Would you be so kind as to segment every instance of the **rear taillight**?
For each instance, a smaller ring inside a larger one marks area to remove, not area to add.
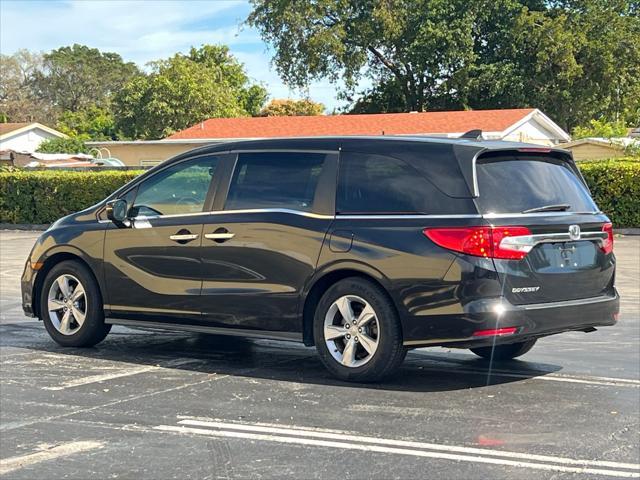
[[[469,227],[429,228],[422,231],[428,238],[441,247],[474,256],[502,259],[523,259],[530,249],[521,250],[511,245],[501,245],[502,240],[507,237],[531,235],[531,231],[527,227],[517,226],[501,226],[495,227],[475,226]]]
[[[601,248],[604,253],[608,254],[613,252],[614,241],[613,228],[612,223],[604,223],[602,230],[603,232],[607,233],[607,239],[604,240]]]

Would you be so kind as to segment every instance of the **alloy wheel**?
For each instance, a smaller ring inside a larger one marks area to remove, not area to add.
[[[56,330],[64,335],[73,335],[80,329],[86,319],[87,309],[87,301],[85,289],[79,280],[71,274],[62,274],[53,282],[49,290],[48,297],[48,313],[52,324]]]
[[[334,359],[344,366],[352,368],[359,367],[369,362],[373,357],[378,347],[380,338],[379,323],[373,307],[366,301],[358,296],[350,295],[345,295],[334,301],[326,313],[324,323],[324,338],[328,349]]]

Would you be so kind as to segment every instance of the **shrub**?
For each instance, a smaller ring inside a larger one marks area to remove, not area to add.
[[[0,223],[27,224],[45,224],[50,223],[65,215],[82,210],[98,202],[129,181],[139,175],[142,171],[105,171],[101,172],[51,171],[33,171],[16,170],[12,171],[0,171]]]
[[[598,206],[609,216],[615,227],[640,227],[640,161],[636,159],[624,158],[592,162],[582,162],[578,165],[590,188],[593,197]]]
[[[625,137],[627,134],[627,126],[624,121],[609,122],[605,120],[597,120],[595,119],[590,121],[588,126],[579,126],[574,129],[572,135],[574,140],[583,138],[592,137],[610,138],[617,137]]]
[[[141,173],[141,171],[97,171],[81,172],[59,171],[29,171],[12,169],[0,170],[0,223],[46,224],[68,214],[82,210],[98,202]],[[615,227],[640,227],[640,161],[628,158],[590,162],[583,162],[578,164],[590,188],[595,201],[598,205],[611,219]]]
[[[36,151],[40,153],[64,153],[68,154],[89,153],[89,148],[81,139],[73,137],[68,138],[53,138],[43,141],[38,147]]]

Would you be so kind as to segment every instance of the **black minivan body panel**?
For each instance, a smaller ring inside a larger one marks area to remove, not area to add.
[[[338,272],[363,275],[379,283],[387,291],[399,313],[406,347],[429,345],[472,346],[514,342],[568,330],[586,330],[597,325],[614,325],[619,302],[614,283],[615,256],[597,253],[594,242],[576,242],[576,255],[583,259],[581,265],[559,272],[549,266],[563,257],[558,248],[571,249],[574,244],[538,244],[535,257],[526,261],[496,260],[457,253],[438,246],[423,235],[424,228],[480,226],[525,225],[535,233],[566,231],[570,225],[579,224],[584,231],[599,231],[609,219],[601,212],[581,213],[561,212],[508,216],[492,216],[480,211],[474,200],[480,194],[474,165],[486,152],[511,152],[538,147],[519,143],[406,137],[320,137],[245,141],[203,147],[177,156],[139,177],[97,205],[59,220],[36,242],[22,277],[23,307],[27,314],[41,316],[38,297],[43,278],[58,258],[80,257],[91,269],[99,283],[109,321],[155,326],[164,324],[188,328],[276,338],[301,339],[311,345],[306,307],[313,299],[314,286]],[[312,209],[304,212],[277,208],[224,211],[224,206],[236,160],[241,152],[323,152],[331,158],[324,168]],[[430,211],[387,213],[336,212],[338,164],[346,161],[351,153],[387,156],[407,163],[457,209],[455,214],[434,204]],[[221,156],[203,213],[184,216],[149,218],[140,225],[116,225],[103,218],[106,201],[121,197],[163,168],[200,155]],[[518,327],[518,333],[507,337],[474,338],[474,331],[505,325]],[[168,238],[185,229],[199,238],[183,245]],[[564,160],[571,169],[578,172],[568,152],[551,148],[549,154]],[[540,282],[540,292],[521,294],[512,292],[512,288],[529,287],[532,282]],[[205,236],[222,230],[234,235],[220,243]]]

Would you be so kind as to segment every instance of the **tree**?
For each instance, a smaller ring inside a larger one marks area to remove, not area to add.
[[[260,111],[260,116],[305,116],[322,115],[325,108],[322,103],[315,102],[309,99],[302,99],[298,100],[290,99],[274,99]]]
[[[30,52],[26,50],[20,50],[12,55],[0,55],[0,114],[6,122],[37,122],[47,123],[56,115],[52,114],[53,107],[35,94],[33,84],[36,74],[41,70],[43,62],[42,54]]]
[[[108,107],[112,95],[117,91],[129,80],[140,73],[136,65],[131,62],[126,62],[116,53],[104,52],[82,45],[75,44],[71,46],[62,47],[44,55],[43,60],[43,70],[36,73],[35,84],[41,97],[45,98],[62,111],[77,112],[93,106]]]
[[[522,10],[492,42],[486,42],[470,73],[467,91],[468,104],[474,108],[535,106],[542,109],[567,130],[586,123],[593,118],[603,118],[611,121],[624,120],[632,123],[640,120],[640,17],[632,12],[633,2],[625,0],[562,0],[550,3],[540,11]]]
[[[573,139],[578,139],[592,137],[606,138],[608,139],[618,137],[623,137],[627,136],[627,127],[625,123],[621,121],[613,122],[609,122],[595,119],[590,121],[588,126],[575,128],[572,133]]]
[[[72,137],[67,138],[54,138],[43,141],[39,146],[36,151],[42,153],[66,153],[70,154],[87,153],[89,152],[89,148],[82,140]]]
[[[160,138],[209,118],[244,116],[257,114],[267,98],[266,90],[262,86],[251,83],[245,72],[242,64],[229,53],[229,47],[206,45],[198,49],[192,48],[188,55],[177,54],[168,59],[151,63],[152,72],[148,75],[139,75],[128,82],[116,95],[114,101],[114,112],[116,120],[116,127],[126,135],[133,138],[149,139]]]
[[[472,59],[472,29],[476,2],[468,2],[461,0],[388,0],[381,2],[354,0],[310,0],[294,2],[290,0],[253,0],[253,10],[248,19],[249,24],[257,28],[264,39],[275,48],[275,66],[285,82],[296,87],[304,87],[310,80],[328,78],[333,81],[343,79],[347,91],[352,91],[362,76],[368,76],[377,85],[393,81],[401,93],[404,110],[423,110],[436,92],[459,68]]]
[[[480,0],[476,2],[461,0],[252,0],[253,8],[247,20],[275,50],[274,64],[284,81],[291,86],[300,87],[320,78],[343,82],[342,96],[355,103],[355,111],[398,111],[479,108],[539,107],[566,129],[601,116],[614,120],[625,118],[629,121],[640,112],[640,21],[635,0]],[[363,77],[368,77],[373,85],[356,100],[356,86]]]
[[[85,140],[118,140],[118,134],[112,112],[107,108],[92,105],[76,112],[66,111],[61,114],[56,125],[56,129],[67,135]]]

